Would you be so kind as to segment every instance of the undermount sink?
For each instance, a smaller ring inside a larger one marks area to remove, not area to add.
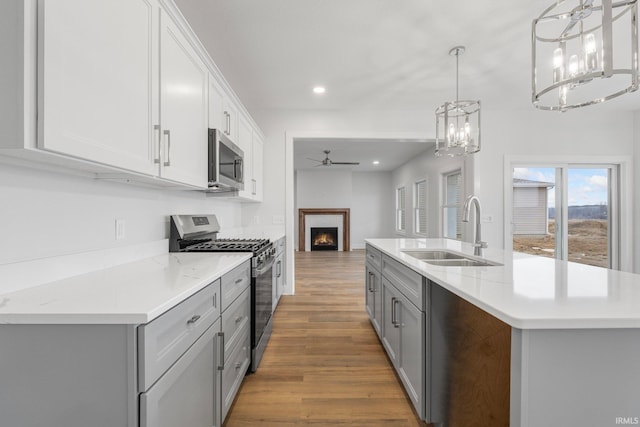
[[[463,258],[459,259],[454,259],[432,260],[422,260],[425,262],[433,265],[446,266],[470,266],[474,267],[493,266],[499,266],[503,264],[501,264],[489,261],[483,260],[478,260],[472,259]]]
[[[422,260],[443,260],[464,259],[464,256],[451,252],[442,250],[410,251],[402,251],[402,252],[415,258]]]
[[[458,267],[463,266],[481,267],[486,266],[501,266],[502,264],[482,259],[471,258],[460,254],[444,250],[407,250],[402,252],[406,254],[429,264],[443,266],[454,266]]]

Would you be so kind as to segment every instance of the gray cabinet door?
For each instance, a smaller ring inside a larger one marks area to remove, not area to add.
[[[396,316],[399,324],[400,338],[400,350],[398,356],[397,367],[398,373],[405,387],[407,393],[419,414],[424,418],[424,401],[423,397],[424,393],[425,375],[425,331],[424,327],[425,323],[424,318],[425,314],[419,310],[404,297],[400,295]]]
[[[383,314],[382,319],[382,341],[386,351],[396,370],[418,414],[423,420],[425,416],[425,387],[426,381],[425,376],[426,372],[425,367],[426,354],[425,349],[426,338],[425,331],[425,314],[421,311],[390,282],[383,277],[382,295]]]
[[[382,316],[382,293],[381,274],[367,262],[365,270],[365,281],[366,309],[374,329],[380,338],[382,326],[381,324]]]
[[[382,342],[388,355],[394,366],[397,369],[398,360],[400,348],[400,330],[396,323],[397,316],[397,312],[399,301],[398,296],[401,294],[385,279],[383,279],[382,294]]]
[[[219,424],[214,410],[216,395],[215,349],[216,339],[216,333],[219,329],[219,321],[216,321],[194,344],[148,391],[140,395],[140,427],[210,427]]]

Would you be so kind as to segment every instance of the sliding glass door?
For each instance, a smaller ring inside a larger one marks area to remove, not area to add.
[[[618,251],[619,232],[618,165],[575,164],[556,164],[554,165],[519,165],[512,168],[512,205],[511,230],[514,250],[592,265],[619,269]]]

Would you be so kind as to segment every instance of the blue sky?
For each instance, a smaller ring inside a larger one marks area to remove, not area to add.
[[[576,206],[602,204],[607,204],[608,200],[607,194],[608,186],[608,168],[569,168],[568,181],[569,206]],[[556,182],[555,173],[555,168],[514,168],[514,178],[519,178],[539,181],[552,182]],[[549,191],[549,207],[555,206],[555,188]]]

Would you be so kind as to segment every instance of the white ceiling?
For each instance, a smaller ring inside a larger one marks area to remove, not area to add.
[[[466,53],[460,57],[460,99],[481,99],[484,110],[531,109],[531,21],[555,0],[238,0],[175,0],[226,78],[250,112],[261,109],[423,110],[430,116],[443,101],[455,99],[455,58],[447,54],[454,45],[466,45]],[[632,110],[640,109],[640,91],[593,107]],[[322,96],[314,95],[311,90],[314,85],[325,85],[328,91]],[[314,147],[320,157],[327,144]]]
[[[425,141],[390,140],[382,139],[378,140],[344,139],[335,138],[333,139],[308,138],[295,141],[294,149],[294,161],[295,169],[342,170],[350,170],[354,172],[371,172],[392,171],[405,163],[412,158],[426,150],[434,151],[434,143]],[[335,162],[359,162],[359,165],[342,165],[322,166],[319,162],[307,159],[323,160],[325,156],[324,150],[330,150],[329,158]],[[374,160],[380,161],[378,165],[373,164]]]

